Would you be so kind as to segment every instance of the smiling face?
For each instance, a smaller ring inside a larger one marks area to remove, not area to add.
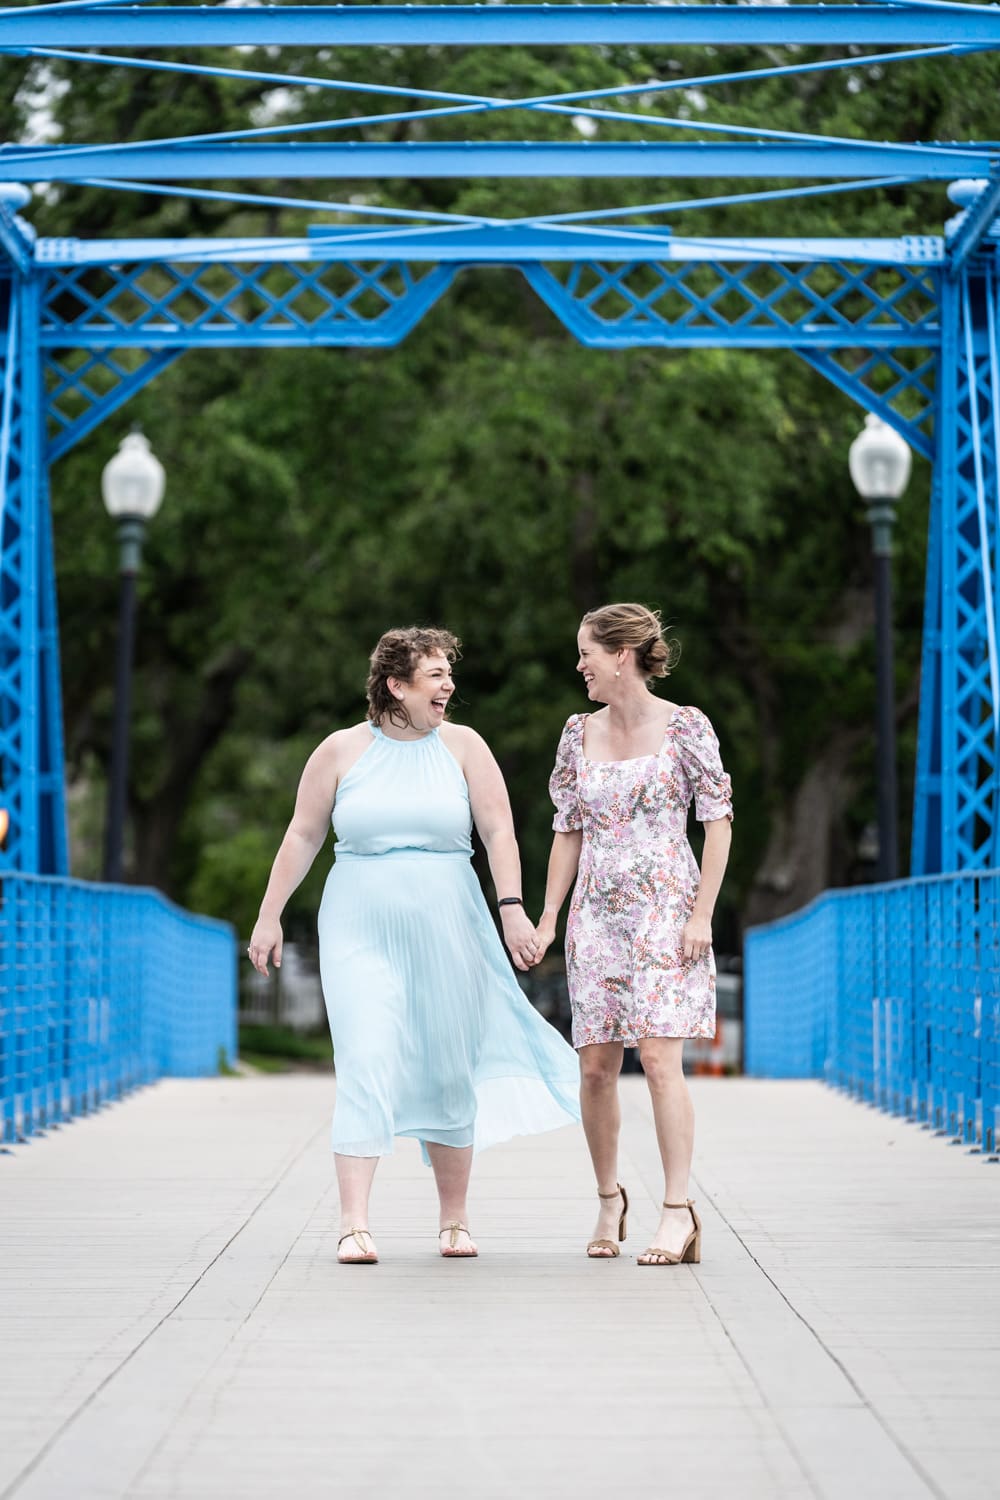
[[[411,727],[418,732],[427,732],[443,723],[449,700],[455,689],[451,665],[444,653],[434,653],[418,658],[410,680],[406,682],[390,677],[388,683],[391,692],[404,709]]]
[[[599,644],[588,627],[583,626],[578,633],[578,656],[577,671],[583,675],[589,699],[593,702],[607,703],[614,692],[615,685],[621,682],[615,676],[616,670],[620,670],[620,653],[606,648]]]

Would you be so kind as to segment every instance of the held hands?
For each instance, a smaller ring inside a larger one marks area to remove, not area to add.
[[[555,937],[556,931],[556,922],[555,917],[543,912],[535,931],[537,950],[536,963],[541,961]]]
[[[280,968],[283,944],[283,935],[280,921],[276,918],[261,916],[257,919],[248,948],[248,955],[253,966],[263,976],[268,976],[268,961],[272,954],[275,968]]]
[[[697,960],[705,956],[712,944],[711,919],[693,912],[684,928],[682,937],[684,958],[690,960]]]
[[[544,952],[544,947],[540,946],[535,929],[521,906],[506,906],[501,908],[501,918],[504,940],[516,967],[525,972],[537,963]]]

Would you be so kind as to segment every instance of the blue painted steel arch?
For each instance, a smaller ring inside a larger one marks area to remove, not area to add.
[[[490,174],[794,176],[908,182],[974,175],[970,206],[948,235],[880,240],[685,239],[648,220],[698,202],[511,222],[371,208],[367,215],[396,222],[328,224],[299,239],[172,242],[37,240],[0,196],[0,354],[5,372],[0,429],[0,798],[12,817],[0,868],[57,873],[67,868],[54,590],[47,506],[46,468],[187,349],[221,346],[394,345],[412,330],[465,265],[517,267],[574,337],[593,348],[725,346],[791,349],[861,405],[884,416],[935,466],[913,848],[914,872],[984,868],[997,862],[1000,840],[1000,675],[996,578],[1000,564],[1000,307],[994,217],[1000,197],[1000,148],[994,143],[866,143],[705,124],[713,139],[688,142],[431,142],[399,147],[359,142],[243,143],[226,134],[196,141],[0,148],[0,180],[83,180],[129,191],[223,193],[164,186],[206,175]],[[88,5],[0,10],[0,51],[35,53],[91,45],[149,49],[273,42],[351,40],[353,45],[551,44],[579,41],[918,43],[954,52],[1000,46],[1000,15],[993,6],[892,6],[230,7],[159,8]],[[518,109],[606,115],[576,95],[539,100],[468,99],[444,106],[449,113]],[[622,121],[691,130],[691,122],[622,114]],[[110,66],[160,67],[147,55],[104,60]],[[701,201],[736,203],[790,192],[780,189]],[[354,211],[350,204],[298,200],[313,209]],[[727,130],[757,139],[720,142]]]
[[[78,265],[74,246],[37,242],[38,340],[46,381],[44,408],[48,460],[54,462],[186,349],[241,346],[392,346],[406,336],[468,262],[428,263],[209,259],[118,261],[123,245],[108,249],[116,264],[94,264],[93,251]],[[769,260],[557,261],[514,263],[576,339],[596,349],[651,345],[662,347],[732,346],[793,349],[864,407],[883,413],[919,453],[932,457],[936,369],[940,361],[943,249],[935,263],[922,243],[894,263],[778,260],[774,241]],[[808,279],[817,266],[824,267],[828,283],[818,292]],[[42,867],[55,860],[55,846],[35,856]],[[49,737],[57,730],[57,716],[49,716]]]

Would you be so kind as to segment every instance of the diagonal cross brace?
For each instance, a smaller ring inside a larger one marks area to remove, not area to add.
[[[794,350],[798,356],[867,411],[873,412],[898,432],[913,449],[933,463],[935,457],[933,438],[915,422],[897,411],[874,390],[865,386],[863,382],[833,359],[829,352],[800,346]]]
[[[46,459],[51,464],[60,458],[97,427],[110,415],[158,375],[181,354],[181,349],[170,348],[152,351],[148,360],[138,370],[131,372],[110,391],[91,403],[90,407],[51,438],[47,446]]]
[[[13,207],[0,196],[0,255],[5,255],[19,274],[24,275],[30,270],[32,259],[32,243],[23,227],[23,221],[19,221]]]

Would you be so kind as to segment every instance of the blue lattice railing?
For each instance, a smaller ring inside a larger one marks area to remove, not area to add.
[[[221,1062],[235,1057],[237,1005],[234,934],[226,924],[187,913],[153,890],[93,885],[68,879],[12,875],[0,881],[0,1141],[18,1141],[59,1122],[89,1111],[163,1075],[198,1076],[217,1073]]]
[[[931,877],[882,886],[827,892],[802,911],[746,934],[746,1072],[775,1077],[819,1077],[859,1098],[995,1154],[1000,1124],[1000,871]]]

